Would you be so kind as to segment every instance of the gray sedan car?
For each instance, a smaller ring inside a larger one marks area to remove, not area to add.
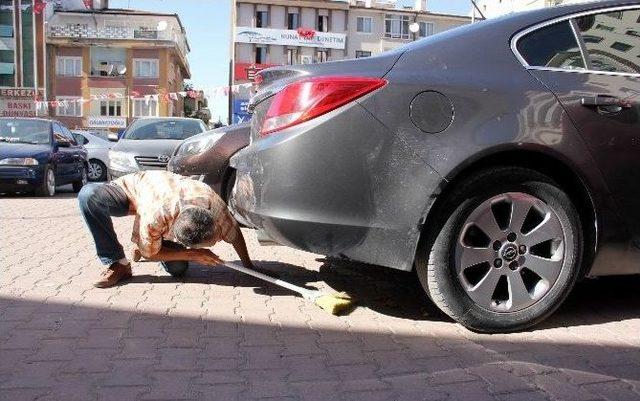
[[[165,169],[177,146],[181,144],[183,140],[203,132],[207,129],[202,120],[190,118],[168,117],[159,117],[157,118],[142,118],[135,121],[127,128],[122,137],[109,151],[109,172],[110,178],[117,178],[123,175],[142,170],[157,169]]]
[[[484,332],[512,331],[530,327],[550,315],[568,295],[577,280],[585,276],[640,273],[640,187],[633,172],[640,171],[640,5],[638,1],[601,1],[538,10],[480,22],[438,34],[377,57],[311,65],[279,67],[262,71],[258,91],[251,101],[252,119],[251,144],[232,158],[237,177],[232,204],[236,213],[278,242],[305,250],[408,271],[415,270],[426,293],[444,312],[467,327]]]

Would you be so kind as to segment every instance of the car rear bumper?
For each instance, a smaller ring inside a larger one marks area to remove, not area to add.
[[[232,158],[231,163],[237,171],[236,185],[230,205],[239,220],[262,230],[275,241],[303,250],[407,270],[412,268],[421,220],[428,202],[441,182],[441,177],[418,157],[407,144],[397,142],[390,131],[358,104],[355,103],[313,120],[258,140]]]
[[[44,168],[41,166],[2,166],[0,169],[0,192],[20,192],[31,191],[41,185],[44,179]]]

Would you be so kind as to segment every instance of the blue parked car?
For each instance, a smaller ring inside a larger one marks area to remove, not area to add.
[[[57,186],[72,183],[74,192],[78,192],[87,181],[87,152],[85,148],[77,143],[72,134],[64,125],[56,121],[38,118],[0,118],[0,193],[17,192],[27,192],[34,193],[39,196],[54,196]]]

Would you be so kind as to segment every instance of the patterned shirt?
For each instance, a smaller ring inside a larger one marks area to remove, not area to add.
[[[214,213],[215,237],[205,245],[211,246],[222,240],[231,243],[236,239],[237,223],[231,215],[224,202],[207,184],[166,171],[152,170],[125,175],[112,182],[123,189],[130,201],[130,212],[136,214],[131,241],[138,245],[139,250],[144,257],[149,257],[158,253],[162,246],[162,239],[176,241],[173,232],[173,224],[176,218],[185,207],[196,206],[205,208]]]

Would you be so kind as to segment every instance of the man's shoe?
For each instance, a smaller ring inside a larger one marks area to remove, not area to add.
[[[124,280],[128,279],[132,277],[132,272],[130,264],[124,265],[117,262],[111,265],[103,274],[103,278],[99,281],[94,284],[95,287],[100,288],[106,288],[114,286],[120,282]]]

